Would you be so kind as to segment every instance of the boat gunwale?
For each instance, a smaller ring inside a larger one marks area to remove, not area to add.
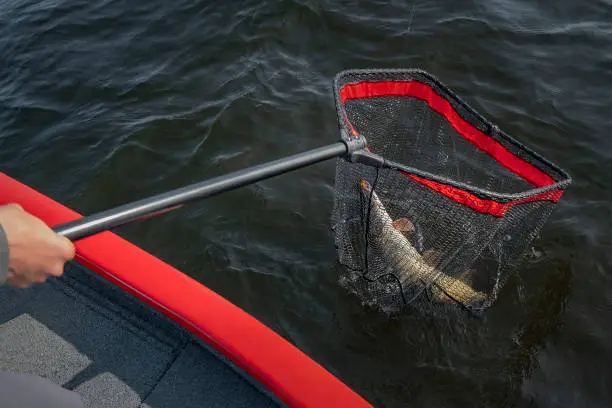
[[[76,252],[75,260],[93,272],[128,292],[174,321],[210,346],[255,380],[282,402],[292,407],[319,407],[326,406],[357,407],[373,407],[366,400],[314,360],[257,319],[204,285],[146,251],[113,233],[107,231],[75,242]],[[80,218],[80,214],[0,171],[0,204],[18,203],[28,212],[38,217],[51,227]]]

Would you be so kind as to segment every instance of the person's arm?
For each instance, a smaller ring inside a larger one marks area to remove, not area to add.
[[[45,282],[48,277],[53,276],[59,277],[63,274],[64,264],[74,258],[75,252],[74,246],[70,240],[56,233],[41,220],[24,211],[22,207],[16,204],[0,205],[0,284],[8,282],[11,286],[25,288],[35,283]]]

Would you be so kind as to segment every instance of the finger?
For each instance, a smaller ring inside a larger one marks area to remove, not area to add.
[[[59,277],[63,275],[64,270],[64,266],[63,263],[56,263],[55,265],[50,268],[46,271],[46,275],[55,277]]]
[[[23,211],[23,207],[19,204],[17,203],[11,203],[7,205],[15,210],[18,210]]]
[[[19,280],[15,281],[9,281],[9,283],[12,287],[20,289],[25,289],[30,287],[31,286],[29,283]]]
[[[58,247],[60,255],[64,261],[69,261],[75,258],[75,247],[73,243],[67,238],[61,235],[57,234],[56,235],[58,239],[56,240]]]
[[[33,277],[33,282],[31,283],[45,283],[48,277],[46,273],[42,272]]]
[[[10,286],[17,288],[26,288],[30,286],[30,283],[25,280],[21,275],[16,274],[14,270],[10,269],[9,270],[7,280]]]

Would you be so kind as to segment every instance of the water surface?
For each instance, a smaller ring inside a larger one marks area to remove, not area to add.
[[[499,299],[484,319],[429,319],[410,314],[391,319],[365,306],[338,285],[338,270],[329,221],[333,197],[334,161],[330,161],[210,199],[116,232],[194,277],[261,320],[311,356],[378,407],[463,406],[607,407],[612,403],[612,349],[611,204],[612,145],[609,101],[612,82],[612,5],[606,1],[549,3],[517,0],[439,2],[286,0],[272,1],[50,1],[3,1],[0,17],[0,169],[83,214],[89,214],[176,187],[333,142],[338,138],[331,80],[338,71],[353,68],[418,67],[432,73],[504,130],[566,168],[575,181],[549,220],[532,255],[501,292]]]

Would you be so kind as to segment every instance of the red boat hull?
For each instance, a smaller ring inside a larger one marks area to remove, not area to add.
[[[76,260],[94,272],[117,285],[164,314],[209,344],[254,378],[286,404],[293,407],[372,407],[369,403],[316,362],[255,318],[200,283],[133,244],[110,232],[104,232],[75,243],[77,251]],[[19,203],[28,212],[38,217],[51,226],[78,219],[81,215],[5,174],[0,173],[0,205],[8,203]]]

